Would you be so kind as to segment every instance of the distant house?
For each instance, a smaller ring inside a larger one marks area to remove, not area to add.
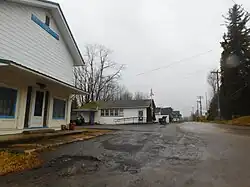
[[[75,88],[73,82],[73,66],[84,66],[84,61],[68,25],[64,15],[58,3],[42,0],[5,0],[0,2],[0,93],[0,134],[13,134],[38,129],[48,128],[57,130],[61,129],[61,125],[69,124],[70,120],[72,94],[85,94],[82,90]]]
[[[181,111],[174,111],[172,112],[173,122],[177,122],[181,121],[182,117],[181,113],[179,112]]]
[[[160,119],[164,117],[166,117],[166,122],[168,123],[170,122],[173,110],[171,107],[167,107],[169,108],[156,108],[156,122],[159,122],[159,118]]]
[[[155,105],[154,100],[146,99],[148,100],[121,100],[104,102],[100,102],[96,103],[93,106],[93,103],[89,104],[87,104],[80,109],[73,109],[73,113],[72,118],[73,119],[77,118],[75,117],[81,115],[84,117],[86,123],[90,123],[91,124],[95,123],[102,124],[120,124],[143,123],[151,123],[154,121],[155,117]]]

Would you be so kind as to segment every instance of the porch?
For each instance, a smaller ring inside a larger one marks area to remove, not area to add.
[[[61,81],[25,67],[13,62],[0,60],[0,135],[7,134],[13,134],[22,133],[23,131],[27,131],[48,128],[48,129],[61,130],[61,125],[65,125],[70,122],[71,102],[71,94],[85,94],[82,90],[77,89],[69,84],[62,82]]]

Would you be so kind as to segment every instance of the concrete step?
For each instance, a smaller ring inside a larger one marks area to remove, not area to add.
[[[39,134],[48,133],[52,133],[57,132],[53,129],[48,129],[50,128],[46,129],[25,129],[23,132],[23,134]]]

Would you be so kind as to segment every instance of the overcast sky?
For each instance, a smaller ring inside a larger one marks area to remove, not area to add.
[[[189,115],[192,109],[196,104],[197,96],[202,94],[205,98],[205,92],[209,92],[208,85],[206,81],[207,74],[211,69],[219,67],[219,63],[221,51],[219,41],[220,43],[225,28],[221,25],[223,22],[222,14],[227,13],[229,7],[233,5],[232,0],[126,0],[53,0],[60,3],[75,38],[82,52],[85,44],[103,44],[114,51],[113,57],[116,62],[122,64],[126,64],[126,68],[123,73],[122,82],[131,92],[140,91],[149,93],[152,87],[157,106],[172,106],[174,109],[179,110],[185,115]],[[138,73],[146,72],[159,67],[163,67],[183,59],[194,56],[201,53],[206,53],[198,57],[183,61],[167,68],[137,76]],[[235,0],[237,3],[242,4],[248,10],[250,10],[250,0]]]

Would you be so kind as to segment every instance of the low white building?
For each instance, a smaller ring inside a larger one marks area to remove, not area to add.
[[[93,123],[102,124],[129,124],[148,123],[152,123],[155,119],[155,105],[154,100],[148,99],[146,100],[121,100],[105,102],[100,102],[96,105],[95,109],[92,108],[88,109],[85,107],[82,109],[73,109],[74,115],[73,117],[75,120],[76,116],[80,116],[80,115],[84,117],[86,123],[95,124]]]
[[[58,130],[61,126],[70,123],[71,101],[71,94],[84,94],[84,91],[78,89],[73,86],[73,66],[83,65],[84,62],[79,50],[68,25],[59,4],[43,0],[6,0],[0,2],[0,134],[11,134],[20,133],[25,130],[49,128]]]

